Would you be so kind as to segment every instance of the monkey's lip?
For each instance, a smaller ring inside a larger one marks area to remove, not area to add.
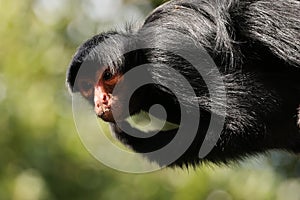
[[[98,117],[107,122],[114,122],[114,118],[112,116],[112,112],[110,108],[106,108],[99,114],[97,114]]]
[[[98,117],[102,118],[105,114],[106,113],[111,112],[110,108],[106,107],[108,108],[104,108],[100,114],[98,114]]]

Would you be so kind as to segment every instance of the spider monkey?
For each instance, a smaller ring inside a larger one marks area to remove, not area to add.
[[[143,25],[137,30],[128,30],[124,32],[111,31],[99,34],[88,40],[79,47],[72,60],[67,73],[67,85],[72,93],[79,93],[91,103],[97,116],[110,124],[118,139],[138,153],[145,153],[157,150],[170,142],[176,135],[178,128],[170,130],[162,130],[150,137],[146,138],[136,136],[144,134],[142,130],[132,129],[137,135],[122,130],[116,122],[120,122],[125,126],[130,126],[124,119],[129,116],[124,115],[122,101],[131,85],[132,79],[126,79],[126,72],[148,63],[155,63],[152,68],[144,68],[142,76],[155,82],[139,87],[130,98],[129,115],[133,115],[143,111],[148,111],[155,104],[160,104],[165,108],[167,115],[167,121],[180,125],[182,114],[190,111],[181,109],[177,96],[180,96],[187,109],[197,105],[201,114],[199,126],[195,137],[187,149],[183,154],[167,166],[196,165],[204,161],[208,161],[216,163],[226,163],[244,158],[248,156],[274,149],[280,149],[295,153],[300,153],[300,1],[294,0],[172,0],[155,9],[146,19]],[[185,59],[167,50],[171,45],[180,49],[181,43],[180,33],[192,38],[196,46],[202,46],[213,60],[221,75],[225,88],[226,102],[222,103],[211,100],[207,84]],[[218,109],[225,109],[223,116],[225,120],[220,136],[213,148],[204,158],[199,158],[198,154],[205,137],[209,122],[213,114],[219,115]],[[193,98],[181,86],[181,80],[171,76],[168,71],[161,67],[162,64],[167,65],[181,73],[189,82],[197,98]],[[141,34],[143,42],[148,43],[155,47],[126,52],[126,48],[132,43],[136,42]],[[159,156],[148,158],[160,164],[165,164]],[[142,34],[150,28],[155,30],[155,34]],[[93,59],[96,64],[92,64],[87,67],[83,63]],[[118,83],[120,90],[116,94],[112,93]],[[175,89],[171,91],[163,85],[173,85]],[[174,34],[163,31],[166,29],[171,30]],[[214,105],[218,104],[217,109],[211,109]],[[191,114],[190,118],[196,117]],[[84,71],[79,74],[80,69]]]

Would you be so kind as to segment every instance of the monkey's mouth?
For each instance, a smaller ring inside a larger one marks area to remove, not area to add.
[[[100,118],[104,117],[107,113],[111,112],[111,109],[107,107],[108,108],[102,108],[102,111],[96,115],[99,117]]]
[[[103,111],[101,113],[97,114],[98,117],[107,122],[115,122],[115,120],[114,120],[111,108],[107,107],[108,108],[103,108]]]

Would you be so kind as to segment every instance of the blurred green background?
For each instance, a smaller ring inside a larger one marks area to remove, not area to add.
[[[70,60],[78,45],[93,35],[109,29],[122,29],[126,23],[140,24],[146,15],[156,6],[163,2],[159,0],[48,0],[0,0],[0,41],[0,146],[0,200],[54,200],[58,199],[87,200],[112,200],[119,199],[142,200],[163,199],[194,200],[267,199],[292,200],[300,199],[300,164],[296,156],[273,152],[264,157],[256,157],[233,166],[202,166],[196,169],[164,169],[158,172],[139,175],[122,173],[106,167],[92,157],[83,146],[76,131],[71,108],[71,99],[65,86],[65,72]]]

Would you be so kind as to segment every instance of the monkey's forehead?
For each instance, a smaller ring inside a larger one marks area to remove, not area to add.
[[[121,64],[123,54],[128,42],[128,37],[122,34],[114,33],[113,35],[109,34],[110,35],[101,34],[102,36],[100,40],[99,37],[94,37],[83,44],[81,46],[76,53],[73,59],[73,61],[77,62],[81,65],[86,62],[89,62],[86,64],[90,65],[92,61],[93,62],[97,63],[101,66],[114,66],[116,67]]]
[[[93,77],[98,70],[101,69],[110,68],[111,71],[115,73],[115,72],[120,71],[123,61],[124,46],[128,37],[127,38],[124,34],[120,34],[116,32],[110,33],[97,35],[82,44],[75,54],[70,64],[69,69],[67,73],[67,84],[72,91],[73,91],[76,78],[80,74],[79,76]]]

